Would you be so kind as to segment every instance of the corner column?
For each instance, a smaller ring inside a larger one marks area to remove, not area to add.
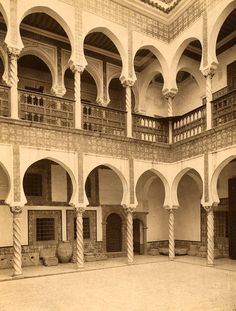
[[[10,206],[10,210],[13,215],[13,275],[14,277],[18,277],[22,276],[22,260],[21,241],[21,222],[20,218],[22,211],[22,207],[16,206]]]
[[[207,265],[209,266],[213,266],[214,264],[214,209],[212,205],[208,206],[204,206],[205,211],[206,209],[207,215]]]
[[[127,216],[127,252],[128,264],[133,264],[134,260],[133,242],[133,213],[135,209],[135,208],[130,206],[130,207],[125,206],[124,208]]]
[[[84,267],[84,252],[83,233],[83,214],[85,210],[83,207],[75,207],[76,215],[76,256],[76,260],[77,268],[80,269]]]
[[[215,63],[211,65],[211,66],[204,69],[202,71],[203,74],[206,79],[206,130],[208,130],[212,128],[212,79],[214,75],[217,68],[217,64]]]
[[[70,68],[74,74],[74,85],[75,99],[74,116],[75,128],[80,129],[82,129],[82,114],[81,95],[81,75],[85,67],[78,65],[71,64]]]
[[[175,258],[175,237],[174,230],[175,232],[174,219],[174,210],[178,209],[178,207],[177,206],[173,207],[166,206],[165,209],[168,210],[169,216],[169,223],[168,221],[169,229],[169,260],[173,261]]]
[[[15,48],[11,47],[8,47],[9,70],[9,83],[11,87],[10,91],[11,113],[11,118],[16,119],[20,118],[19,117],[18,98],[18,88],[17,90],[18,84],[18,79],[17,60],[18,58],[20,53],[20,49]]]
[[[172,126],[172,122],[171,118],[173,117],[173,100],[178,91],[177,89],[165,89],[163,92],[163,94],[167,102],[168,113],[169,121],[169,144],[172,144],[173,140]]]
[[[123,80],[122,83],[124,88],[125,86],[126,97],[125,95],[126,103],[126,108],[127,116],[126,120],[127,124],[127,137],[132,137],[132,110],[131,93],[131,88],[134,84],[134,81],[130,79],[128,80]]]

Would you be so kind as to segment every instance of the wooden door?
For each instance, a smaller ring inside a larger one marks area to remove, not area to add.
[[[234,179],[229,179],[229,184],[228,182],[229,188],[228,186],[229,192],[229,257],[232,259],[236,259],[236,178],[232,178]]]
[[[117,214],[115,213],[113,213],[109,215],[107,219],[106,230],[106,248],[107,252],[121,252],[122,250],[122,221],[121,217]]]
[[[134,253],[139,254],[140,254],[140,220],[138,219],[134,219],[133,222],[133,241]]]

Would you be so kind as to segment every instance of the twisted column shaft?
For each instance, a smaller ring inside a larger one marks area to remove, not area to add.
[[[214,212],[212,206],[208,206],[210,207],[205,207],[205,209],[207,213],[207,263],[210,267],[211,266],[214,264]]]
[[[81,73],[82,73],[84,69],[82,66],[77,65],[73,65],[70,67],[74,75],[74,83],[75,101],[75,106],[74,110],[75,118],[75,128],[81,129],[82,127],[82,116],[81,97]]]
[[[169,258],[170,260],[174,260],[175,256],[175,246],[174,229],[174,213],[173,209],[169,209]]]
[[[9,81],[11,88],[10,92],[11,100],[11,117],[17,119],[18,117],[18,92],[17,88],[18,82],[17,61],[20,51],[20,50],[13,48],[8,47],[9,63]]]
[[[76,218],[76,234],[77,232],[76,241],[76,260],[77,268],[83,268],[84,266],[84,253],[83,234],[83,218],[84,208],[80,207],[78,208],[76,208],[77,217]]]
[[[134,209],[130,207],[126,207],[125,209],[127,216],[127,252],[128,264],[132,264],[134,260],[133,242],[133,216],[132,218],[133,211]]]
[[[127,121],[127,137],[132,137],[132,110],[131,93],[131,87],[133,86],[134,82],[133,80],[125,80],[124,82],[123,80],[123,85],[125,88],[125,99],[126,103]]]
[[[17,207],[13,206],[15,207],[10,207],[11,211],[13,214],[13,276],[18,276],[22,275],[22,266],[21,247],[21,224],[20,217],[22,210],[20,207]]]

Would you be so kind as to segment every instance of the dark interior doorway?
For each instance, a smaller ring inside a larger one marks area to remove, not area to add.
[[[228,187],[229,191],[229,216],[228,220],[229,226],[229,257],[232,259],[236,259],[236,178],[231,178],[233,179],[229,179]]]
[[[140,241],[140,220],[138,219],[134,219],[133,222],[133,241],[134,253],[137,254],[141,254]]]
[[[122,221],[121,217],[117,214],[115,213],[113,213],[109,215],[107,219],[106,230],[106,248],[107,252],[121,252],[122,250]]]

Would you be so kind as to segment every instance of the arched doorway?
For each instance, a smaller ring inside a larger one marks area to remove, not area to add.
[[[144,239],[143,224],[141,220],[137,218],[136,217],[133,221],[133,245],[134,253],[136,254],[140,254],[140,255],[144,253]]]
[[[122,221],[121,217],[117,214],[116,213],[112,213],[107,217],[106,230],[106,251],[109,252],[121,252],[122,250]]]

